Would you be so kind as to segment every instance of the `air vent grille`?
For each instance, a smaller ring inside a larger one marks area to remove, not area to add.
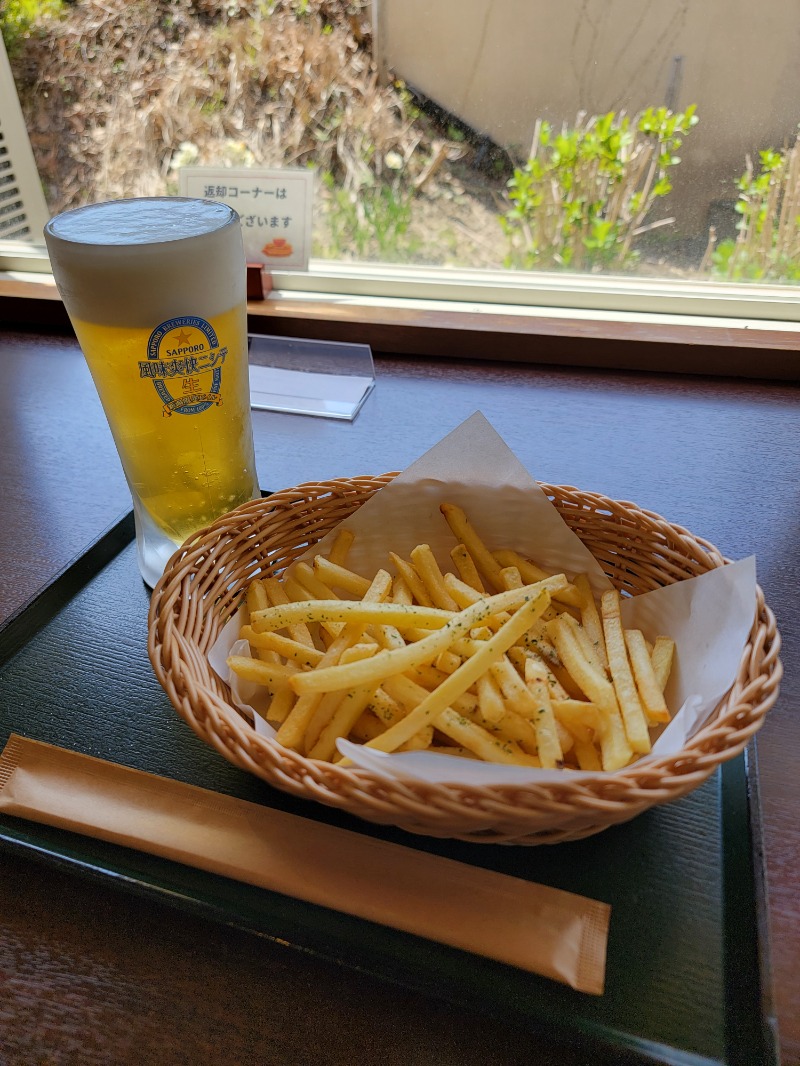
[[[9,62],[0,38],[0,241],[42,241],[42,228],[49,217],[33,155],[18,100]]]

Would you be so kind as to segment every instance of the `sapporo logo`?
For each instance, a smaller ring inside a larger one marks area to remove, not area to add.
[[[193,316],[181,316],[167,320],[154,329],[148,341],[147,360],[139,362],[140,378],[151,379],[163,405],[162,416],[201,414],[213,405],[222,405],[221,387],[222,367],[227,354],[227,348],[220,348],[216,332],[209,322],[202,318]]]

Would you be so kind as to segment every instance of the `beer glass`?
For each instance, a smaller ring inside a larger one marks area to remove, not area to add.
[[[224,513],[259,495],[251,428],[246,327],[246,268],[239,215],[228,206],[211,200],[166,197],[119,200],[81,207],[51,218],[44,230],[54,277],[91,372],[117,448],[133,500],[139,567],[145,581],[152,587],[160,576],[169,557],[188,536]]]

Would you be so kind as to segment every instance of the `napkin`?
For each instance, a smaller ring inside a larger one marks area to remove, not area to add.
[[[0,812],[105,840],[336,910],[540,974],[597,996],[603,992],[610,907],[599,901],[366,836],[12,734],[0,759]]]

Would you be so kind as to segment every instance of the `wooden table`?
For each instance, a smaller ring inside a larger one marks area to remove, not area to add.
[[[800,745],[797,575],[800,571],[800,411],[796,386],[620,372],[555,370],[526,365],[378,357],[376,389],[354,424],[260,412],[253,413],[261,485],[272,490],[305,481],[403,468],[476,409],[482,410],[535,477],[634,501],[711,540],[730,558],[757,555],[759,581],[782,629],[785,674],[781,697],[757,739],[774,990],[785,1064],[800,1064],[800,831],[796,763]],[[502,1064],[552,1061],[545,1048],[531,1047],[528,1035],[456,1009],[116,890],[113,885],[88,883],[52,865],[0,857],[0,1063],[373,1063]],[[92,382],[74,339],[65,336],[6,332],[0,338],[0,623],[8,619],[129,507],[127,490]]]

